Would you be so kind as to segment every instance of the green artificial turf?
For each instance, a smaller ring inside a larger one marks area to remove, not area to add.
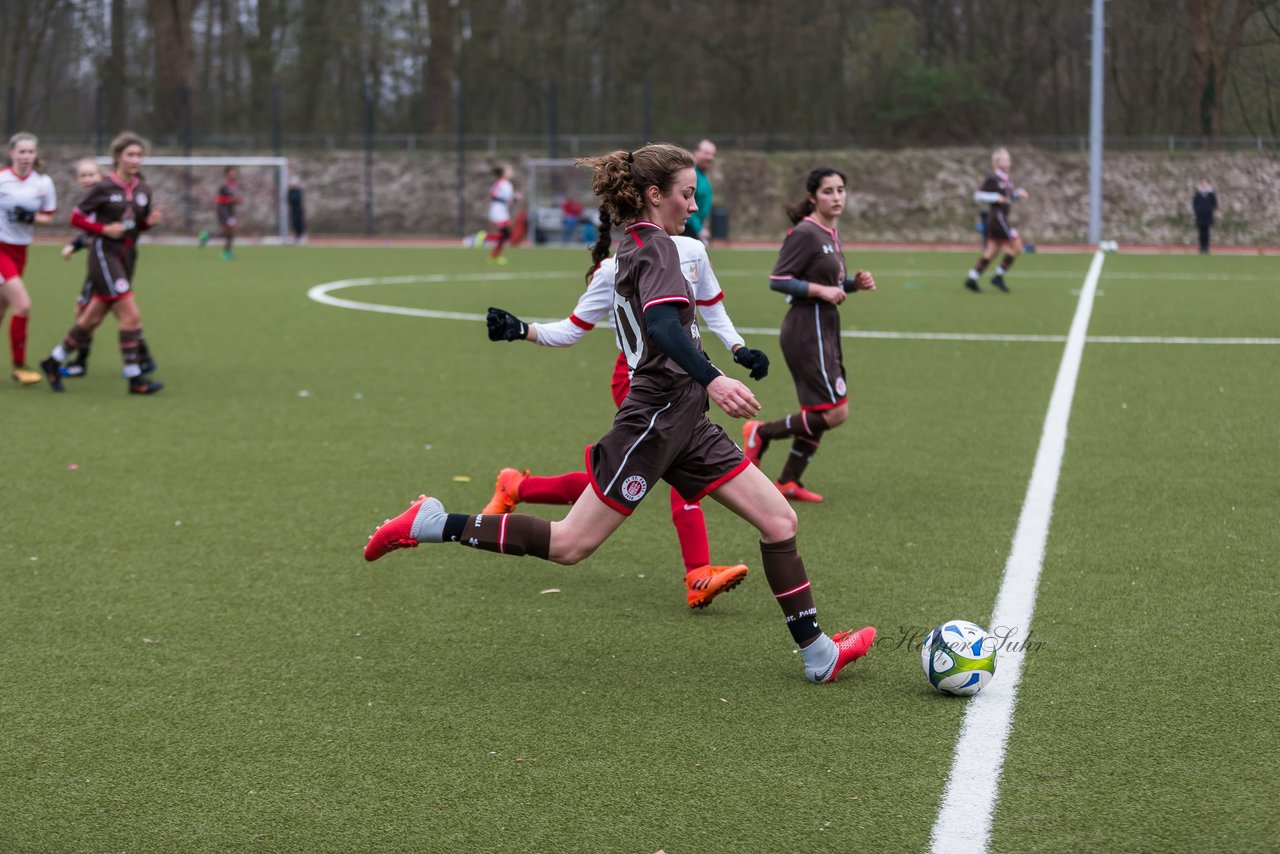
[[[453,511],[478,511],[502,465],[552,474],[581,467],[583,447],[606,431],[614,411],[607,388],[615,350],[606,329],[569,351],[487,341],[482,323],[343,310],[306,299],[312,285],[355,277],[450,276],[345,289],[333,296],[387,305],[477,314],[496,304],[525,317],[564,317],[582,290],[585,250],[516,251],[500,271],[467,250],[244,247],[232,263],[189,247],[144,246],[138,300],[165,390],[152,399],[126,396],[109,319],[84,379],[68,380],[65,395],[7,383],[0,391],[5,501],[0,523],[4,688],[0,700],[0,851],[604,851],[645,852],[924,850],[966,704],[934,693],[919,670],[918,634],[947,618],[989,619],[1062,352],[1061,342],[846,339],[852,418],[826,438],[806,480],[827,502],[798,508],[801,546],[828,631],[876,623],[883,640],[832,687],[809,686],[762,573],[754,530],[707,501],[713,561],[751,565],[748,581],[704,612],[688,611],[665,496],[654,496],[591,558],[575,568],[427,545],[367,565],[360,550],[375,525],[427,490]],[[1265,654],[1254,651],[1276,609],[1275,346],[1095,344],[1086,348],[1033,631],[1046,645],[1028,657],[994,832],[996,849],[1276,847],[1277,735]],[[854,296],[842,311],[847,330],[1066,335],[1089,257],[1029,255],[1011,273],[1012,296],[961,289],[971,254],[850,253],[849,264],[876,272],[879,292]],[[1089,333],[1099,335],[1275,336],[1275,259],[1109,257]],[[30,260],[33,364],[65,333],[82,269],[42,245]],[[765,286],[773,253],[713,250],[712,258],[739,326],[776,329],[785,307]],[[797,405],[774,335],[746,336],[775,360],[770,378],[753,386],[771,419]],[[706,349],[732,376],[745,376],[710,334]],[[772,449],[764,469],[776,477],[785,449]],[[523,508],[552,519],[563,508]],[[737,438],[740,424],[712,413]]]

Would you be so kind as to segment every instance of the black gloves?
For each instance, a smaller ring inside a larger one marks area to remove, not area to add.
[[[15,207],[12,211],[12,221],[23,224],[33,224],[35,221],[36,211],[19,207]]]
[[[750,370],[750,377],[755,380],[762,379],[768,375],[769,360],[766,354],[761,351],[748,348],[744,346],[733,353],[734,362]]]
[[[499,308],[489,307],[486,319],[489,340],[497,342],[504,340],[510,342],[526,339],[528,329],[528,324],[511,314]]]

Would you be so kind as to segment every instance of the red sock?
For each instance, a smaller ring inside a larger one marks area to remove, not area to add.
[[[12,363],[16,366],[25,365],[25,356],[27,339],[28,317],[14,314],[10,322],[10,340]]]
[[[676,529],[686,573],[709,564],[709,545],[704,515],[699,503],[688,503],[673,487],[670,491],[671,517]]]
[[[496,242],[491,254],[491,258],[497,258],[500,254],[506,242],[506,237],[505,233],[498,233],[495,235],[491,233],[490,238],[496,238]]]
[[[584,471],[578,471],[550,477],[528,476],[520,482],[518,499],[522,503],[565,505],[574,503],[590,485],[589,475]]]

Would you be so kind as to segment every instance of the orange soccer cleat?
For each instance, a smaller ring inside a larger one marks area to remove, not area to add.
[[[764,422],[757,420],[749,420],[743,426],[743,450],[746,457],[754,465],[760,468],[760,460],[768,446],[769,440],[759,436],[758,431]]]
[[[690,608],[699,609],[707,607],[718,595],[736,587],[748,575],[748,568],[742,564],[730,566],[717,566],[707,565],[688,572],[685,577],[687,592],[687,601]]]
[[[831,638],[837,645],[838,653],[836,662],[829,675],[820,680],[820,684],[828,684],[835,681],[840,671],[848,664],[864,656],[870,649],[875,639],[876,631],[875,627],[867,626],[855,632],[850,631],[838,633]]]
[[[519,471],[512,468],[502,468],[498,474],[492,498],[482,511],[483,515],[498,515],[512,513],[519,504],[519,487],[521,483],[529,474],[529,470]]]
[[[775,484],[779,491],[789,500],[799,502],[820,503],[824,500],[823,496],[806,488],[797,481],[790,481],[786,483],[777,483]]]

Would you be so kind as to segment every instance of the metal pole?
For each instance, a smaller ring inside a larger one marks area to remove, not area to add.
[[[189,158],[192,154],[192,122],[190,92],[188,86],[181,86],[179,90],[179,110],[181,126],[181,135],[184,155]],[[189,232],[193,229],[194,213],[193,182],[192,168],[188,165],[184,170],[185,184],[184,213],[184,229]]]
[[[549,133],[549,157],[555,159],[557,155],[558,141],[557,137],[558,129],[558,95],[556,82],[552,81],[548,85],[548,111]]]
[[[99,153],[103,151],[105,144],[105,98],[104,87],[100,84],[95,88],[94,109],[94,151]]]
[[[282,155],[282,87],[279,83],[272,85],[271,131],[273,154],[278,157]]]
[[[652,124],[652,91],[650,82],[645,82],[643,86],[643,126],[642,130],[643,136],[642,143],[647,144],[653,139]]]
[[[456,162],[457,174],[456,181],[457,203],[457,229],[459,236],[463,236],[467,233],[466,214],[466,151],[465,128],[465,107],[464,90],[461,78],[455,80],[456,115],[455,119],[456,135]]]
[[[1102,218],[1102,159],[1103,137],[1104,11],[1104,0],[1093,0],[1092,10],[1091,80],[1089,170],[1089,204],[1088,243],[1096,245],[1101,240]]]
[[[365,148],[364,171],[365,195],[365,234],[370,235],[374,234],[373,211],[373,139],[374,117],[373,94],[371,85],[366,85],[365,90],[365,120],[364,125]]]
[[[10,137],[17,132],[16,123],[16,94],[14,85],[10,84],[7,88],[6,101],[6,137]]]

